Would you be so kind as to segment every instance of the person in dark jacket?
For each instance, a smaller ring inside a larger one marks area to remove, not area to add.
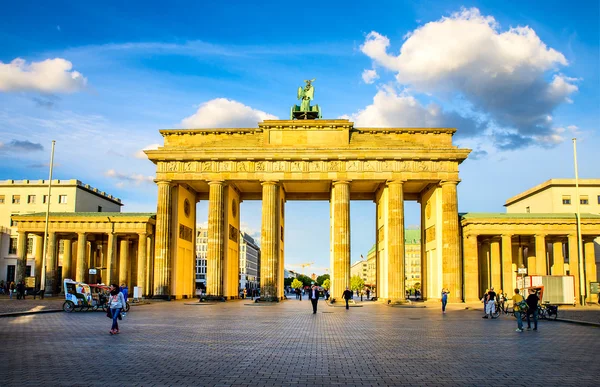
[[[320,287],[313,284],[311,288],[312,289],[308,291],[309,297],[311,301],[313,310],[313,314],[317,314],[317,307],[319,296],[319,292],[324,290]]]
[[[17,299],[25,299],[25,289],[26,289],[24,281],[20,281],[16,286],[17,294]]]
[[[342,298],[345,299],[346,309],[349,309],[349,301],[352,297],[353,295],[352,290],[351,292],[347,286],[346,289],[343,293]]]
[[[526,319],[527,321],[527,330],[531,330],[530,316],[533,316],[534,326],[533,330],[537,330],[538,326],[538,308],[539,298],[536,293],[535,289],[530,289],[530,293],[526,300],[527,306],[528,306]]]

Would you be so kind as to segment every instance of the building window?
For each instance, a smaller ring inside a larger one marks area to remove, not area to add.
[[[34,195],[28,195],[27,203],[30,204],[35,204],[36,200],[36,196]]]
[[[20,195],[13,195],[12,198],[12,204],[20,204]]]
[[[526,213],[530,213],[530,208],[528,205],[526,208]]]
[[[570,205],[571,203],[571,197],[569,196],[564,196],[563,195],[562,200],[563,205]]]
[[[67,202],[67,195],[59,195],[59,204],[66,204]]]
[[[33,254],[33,238],[28,238],[27,243],[27,255],[29,255]]]
[[[0,195],[0,204],[4,204],[5,202],[5,197],[4,195]],[[600,201],[600,195],[599,197],[599,203]]]
[[[29,264],[27,267],[26,265],[25,277],[31,277],[31,267]]]
[[[11,237],[10,240],[9,248],[9,252],[7,252],[11,255],[16,255],[17,253],[17,237]]]
[[[589,200],[588,196],[581,196],[580,199],[580,204],[584,205],[588,205],[589,204]]]
[[[43,204],[47,204],[48,202],[48,195],[43,195]]]

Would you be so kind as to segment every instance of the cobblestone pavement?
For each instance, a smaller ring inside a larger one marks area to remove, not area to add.
[[[57,297],[47,297],[42,300],[38,296],[34,301],[33,296],[28,296],[23,300],[17,300],[15,294],[11,300],[8,295],[0,295],[0,314],[7,313],[37,311],[51,309],[62,309],[62,305],[64,301],[64,297],[61,298]]]
[[[318,313],[313,316],[309,302],[291,300],[272,306],[253,306],[247,300],[205,305],[188,305],[184,302],[165,302],[135,307],[121,323],[121,335],[109,336],[110,320],[101,312],[42,314],[0,319],[0,375],[3,385],[115,385],[288,386],[429,385],[433,386],[450,385],[471,386],[492,385],[528,386],[540,385],[585,386],[598,385],[599,366],[597,351],[600,341],[600,328],[549,321],[541,321],[538,331],[515,332],[516,321],[508,316],[486,321],[476,312],[464,309],[464,305],[450,305],[445,316],[436,308],[411,308],[389,307],[374,303],[364,303],[363,307],[349,309],[328,307],[320,301]]]

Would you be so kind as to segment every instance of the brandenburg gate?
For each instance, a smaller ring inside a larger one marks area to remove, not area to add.
[[[376,204],[377,281],[379,298],[396,302],[405,299],[404,248],[404,200],[416,200],[421,204],[423,239],[423,296],[439,294],[442,287],[449,288],[452,301],[462,301],[463,280],[457,207],[457,185],[459,181],[459,164],[466,159],[471,150],[454,147],[451,140],[456,129],[438,128],[357,128],[349,120],[312,119],[299,120],[265,120],[255,128],[200,129],[173,129],[160,131],[164,139],[164,146],[145,152],[156,165],[156,182],[158,186],[158,202],[156,220],[154,279],[153,295],[168,298],[193,297],[194,289],[196,202],[208,199],[207,295],[227,299],[238,297],[240,203],[244,200],[262,200],[261,264],[261,297],[275,301],[283,296],[285,204],[289,200],[330,200],[331,297],[339,297],[350,282],[350,200],[373,200]]]

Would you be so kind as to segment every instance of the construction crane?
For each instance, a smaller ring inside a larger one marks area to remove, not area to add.
[[[305,275],[305,268],[313,265],[314,263],[314,261],[312,262],[297,264],[289,264],[285,266],[294,267],[301,267],[302,269],[302,274]]]

